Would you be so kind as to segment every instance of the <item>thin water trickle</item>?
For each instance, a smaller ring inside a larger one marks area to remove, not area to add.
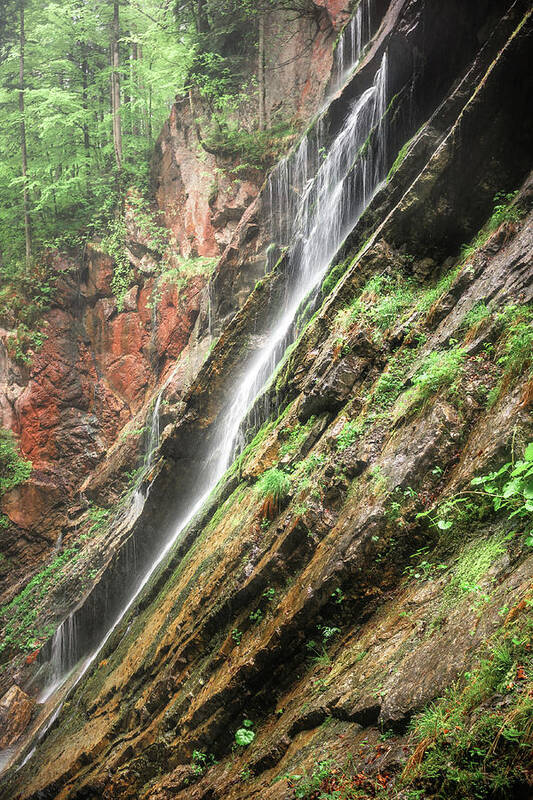
[[[325,127],[321,123],[309,132],[292,155],[280,163],[271,176],[268,189],[271,202],[272,241],[279,248],[288,247],[285,259],[286,290],[283,301],[271,311],[271,324],[261,349],[245,364],[235,395],[218,417],[211,452],[203,471],[204,482],[198,484],[196,497],[187,513],[144,574],[131,588],[131,595],[96,649],[77,665],[77,673],[72,672],[75,661],[84,655],[77,651],[77,633],[72,614],[57,630],[52,643],[52,680],[39,699],[44,702],[71,675],[67,692],[71,692],[94,661],[155,570],[178,539],[179,535],[202,507],[244,442],[243,426],[273,374],[287,346],[297,334],[295,319],[304,300],[317,291],[334,257],[383,179],[386,165],[386,142],[385,119],[387,80],[387,57],[385,53],[372,85],[352,105],[340,131],[327,149]],[[148,472],[159,443],[159,417],[161,398],[168,381],[153,405],[143,475]],[[142,479],[136,487],[127,520],[138,517],[150,488],[142,489]]]
[[[364,48],[370,37],[372,23],[371,10],[371,0],[361,0],[355,13],[342,31],[335,51],[333,73],[331,84],[331,92],[336,92],[346,81],[348,77],[360,59]]]

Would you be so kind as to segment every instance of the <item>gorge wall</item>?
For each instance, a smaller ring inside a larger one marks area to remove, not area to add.
[[[127,248],[134,275],[121,304],[112,296],[113,261],[96,242],[84,254],[50,255],[57,274],[56,298],[45,320],[46,339],[30,365],[17,364],[3,330],[1,351],[2,425],[13,429],[33,467],[31,478],[1,500],[9,525],[2,530],[4,621],[0,705],[8,749],[1,798],[181,798],[189,800],[351,797],[528,797],[531,789],[531,626],[532,578],[530,489],[520,476],[530,474],[532,388],[531,77],[532,11],[527,1],[427,4],[420,0],[373,1],[369,41],[352,73],[336,88],[334,33],[350,18],[346,4],[315,2],[315,15],[297,20],[278,63],[289,62],[270,97],[270,114],[281,105],[310,126],[304,169],[298,153],[271,173],[245,164],[237,180],[227,157],[203,151],[192,97],[178,98],[156,147],[153,165],[154,210],[177,254],[174,273],[164,272],[133,197],[128,212]],[[350,150],[344,185],[375,173],[376,183],[346,230],[318,291],[281,341],[286,347],[240,432],[244,448],[175,541],[220,448],[220,424],[294,286],[295,241],[282,241],[278,218],[289,215],[313,177],[324,170],[360,99],[371,95],[386,64],[386,102],[362,141]],[[269,33],[278,42],[280,19],[271,19]],[[195,268],[179,271],[183,257]]]

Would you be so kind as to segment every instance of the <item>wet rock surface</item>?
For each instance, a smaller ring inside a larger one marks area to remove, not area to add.
[[[531,182],[526,177],[527,124],[512,107],[523,88],[509,89],[523,68],[531,37],[530,16],[519,2],[481,37],[482,4],[473,4],[460,35],[471,42],[471,64],[462,51],[449,59],[457,71],[428,125],[363,217],[344,249],[345,273],[281,365],[274,384],[279,405],[195,522],[186,530],[112,634],[30,760],[17,775],[7,774],[0,796],[23,798],[142,798],[287,800],[294,797],[295,775],[311,775],[320,761],[343,765],[349,755],[361,785],[391,791],[417,746],[408,725],[423,708],[475,672],[496,637],[510,635],[529,607],[533,566],[523,523],[481,505],[439,528],[448,501],[470,499],[472,478],[498,468],[532,440],[530,366],[507,375],[504,364],[509,309],[526,309],[533,296]],[[200,225],[206,249],[231,239],[216,273],[220,322],[231,317],[204,363],[205,348],[189,373],[187,331],[206,323],[193,285],[179,314],[175,310],[184,297],[170,286],[161,297],[158,353],[180,358],[182,372],[169,391],[168,425],[151,476],[151,493],[139,520],[122,531],[123,540],[145,533],[155,541],[176,516],[175,489],[196,481],[191,466],[238,375],[241,355],[259,350],[266,323],[265,290],[275,300],[284,283],[281,267],[250,293],[253,267],[236,278],[232,267],[251,264],[243,230],[230,230],[245,203],[243,195],[194,222],[187,214],[170,225]],[[128,410],[136,403],[142,376],[120,389],[120,363],[133,351],[137,370],[143,369],[143,278],[133,288],[120,315],[107,296],[109,265],[101,263],[89,282],[102,333],[119,366],[107,379]],[[422,3],[393,3],[385,20],[392,48],[421,39],[422,23],[441,19],[422,15]],[[459,255],[458,246],[476,235],[491,212],[495,187],[521,190],[514,202],[521,213],[488,231],[467,257]],[[271,467],[285,471],[291,486],[273,519],[262,518],[263,501],[256,479]],[[381,327],[374,316],[393,292],[362,290],[368,278],[396,276],[407,298]],[[421,396],[415,393],[432,362],[443,363],[457,346],[462,349],[456,370]],[[83,487],[95,499],[114,491],[112,471],[104,461]],[[118,548],[101,586],[117,584],[135,562],[121,561]],[[114,447],[113,458],[125,470],[135,449],[127,439]],[[249,747],[237,747],[234,733],[249,719],[255,736]],[[325,4],[336,25],[342,17],[340,6]],[[520,684],[518,666],[513,662],[508,685]],[[489,310],[473,324],[471,312],[482,304]],[[524,770],[518,790],[526,797],[528,776]],[[242,226],[254,225],[258,202]],[[68,430],[75,432],[89,421],[74,420]],[[421,786],[421,798],[434,795],[432,786]],[[363,252],[358,249],[371,230],[374,235]],[[430,81],[435,62],[428,60],[426,80]],[[466,158],[477,136],[476,158]],[[495,126],[486,122],[497,107]],[[452,276],[435,291],[436,280]]]

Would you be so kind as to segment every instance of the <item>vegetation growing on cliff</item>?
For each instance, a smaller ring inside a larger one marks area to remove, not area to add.
[[[292,139],[292,124],[287,120],[266,118],[265,103],[267,60],[263,16],[273,9],[285,9],[288,14],[307,15],[314,6],[307,0],[266,0],[259,4],[238,0],[165,3],[123,0],[94,5],[77,1],[37,3],[33,0],[2,0],[0,7],[0,101],[4,122],[0,153],[0,190],[3,200],[0,216],[0,275],[12,282],[29,273],[44,248],[74,246],[110,227],[108,237],[114,238],[122,223],[122,207],[127,189],[135,186],[143,196],[148,192],[150,159],[156,139],[176,96],[190,101],[202,147],[261,168],[271,164]],[[119,257],[115,291],[120,298],[127,272]],[[246,125],[236,122],[235,111],[246,105]],[[195,97],[201,110],[196,114]]]
[[[0,428],[0,497],[27,479],[31,473],[32,465],[30,461],[22,459],[15,444],[14,436],[11,431]]]

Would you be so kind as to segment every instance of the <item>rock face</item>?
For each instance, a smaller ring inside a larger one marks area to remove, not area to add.
[[[30,720],[35,705],[35,701],[21,690],[18,686],[13,685],[3,696],[0,700],[0,722],[2,730],[0,737],[0,748],[4,748],[14,744],[26,728]]]
[[[0,330],[0,425],[15,432],[22,456],[33,463],[31,479],[2,499],[1,510],[10,527],[1,530],[3,554],[9,559],[10,579],[2,598],[9,599],[17,587],[21,587],[57,541],[69,536],[74,499],[82,489],[81,506],[96,499],[90,487],[92,474],[133,473],[143,459],[144,434],[126,434],[130,439],[126,466],[119,437],[130,420],[132,430],[142,432],[153,396],[161,389],[182,353],[190,366],[172,380],[177,400],[211,342],[212,331],[219,326],[220,301],[212,310],[205,289],[213,263],[232,242],[239,220],[256,199],[264,177],[264,165],[241,165],[242,157],[204,150],[200,101],[192,96],[177,100],[156,146],[151,170],[155,197],[154,220],[164,224],[174,253],[187,263],[199,259],[214,259],[189,273],[163,274],[134,203],[126,206],[127,234],[126,250],[134,273],[119,308],[113,292],[114,261],[96,243],[79,256],[50,255],[54,289],[53,302],[42,323],[43,342],[26,365],[13,357],[14,330]],[[296,129],[306,122],[321,102],[331,69],[332,46],[336,33],[347,16],[347,3],[313,5],[311,14],[273,13],[267,23],[267,48],[278,78],[270,83],[267,111],[292,121]],[[243,251],[241,265],[232,271],[230,313],[240,307],[265,269],[265,228]],[[115,501],[125,485],[118,478],[116,491],[98,501],[104,504]],[[187,348],[201,310],[192,354]],[[106,463],[108,451],[122,453],[117,462]]]
[[[176,242],[190,255],[222,254],[206,293],[202,277],[158,289],[155,328],[148,305],[155,292],[152,257],[139,237],[129,242],[136,273],[119,312],[110,295],[111,263],[92,251],[81,281],[81,309],[73,324],[68,302],[49,312],[59,339],[44,344],[40,371],[3,406],[6,422],[28,407],[27,441],[40,472],[42,500],[4,501],[25,525],[24,514],[80,484],[93,506],[71,504],[63,529],[72,542],[78,529],[85,538],[58,579],[42,574],[33,628],[27,624],[24,596],[12,605],[4,639],[9,681],[36,688],[65,638],[52,639],[46,624],[72,612],[61,633],[81,657],[94,652],[120,611],[125,612],[74,685],[67,684],[39,710],[0,789],[0,798],[236,800],[310,798],[343,789],[358,797],[527,798],[530,788],[531,607],[533,570],[524,487],[502,489],[532,441],[531,304],[533,300],[531,126],[526,118],[533,16],[526,2],[428,4],[418,0],[377,4],[383,20],[353,77],[322,120],[333,138],[354,99],[366,91],[385,50],[394,66],[390,73],[390,173],[346,240],[309,316],[258,405],[247,446],[126,610],[126,593],[196,497],[220,413],[242,378],[242,363],[259,352],[286,286],[285,258],[254,287],[265,264],[267,192],[251,179],[234,188],[220,180],[215,200],[198,175],[217,161],[196,159],[189,98],[176,104],[157,147],[158,199]],[[161,400],[159,447],[110,524],[109,506],[118,501],[141,445],[133,427],[146,420],[150,394],[168,378]],[[325,48],[326,13],[330,30],[345,18],[340,3],[321,4],[317,40]],[[70,452],[73,474],[52,497],[59,452]],[[269,498],[261,477],[272,468],[286,477],[279,497]],[[501,504],[471,479],[502,469],[493,479]],[[15,771],[42,724],[52,719],[33,756]],[[17,634],[31,644],[23,663],[13,641]],[[68,402],[36,379],[68,387]],[[237,733],[243,726],[254,733],[246,747]],[[81,444],[93,435],[94,463]],[[148,499],[134,515],[141,488]],[[495,192],[505,194],[494,213]]]

